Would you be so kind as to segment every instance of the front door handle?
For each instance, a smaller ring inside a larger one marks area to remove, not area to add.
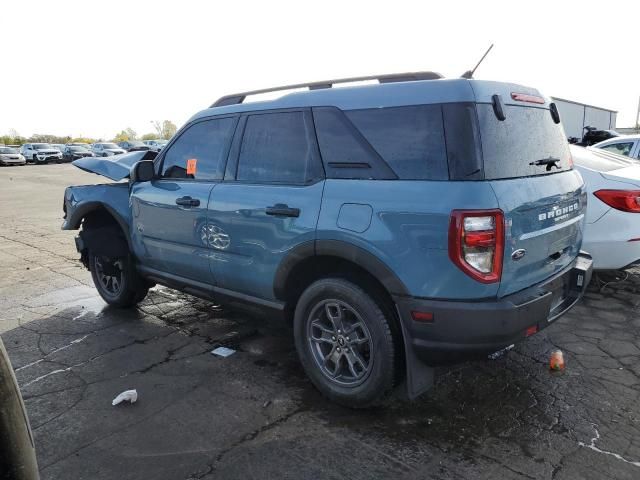
[[[296,208],[292,208],[285,204],[275,204],[275,205],[267,207],[265,211],[267,215],[289,217],[299,217],[300,213],[300,209]]]
[[[200,205],[200,200],[198,199],[193,199],[193,198],[189,196],[185,196],[183,197],[177,198],[175,201],[176,204],[182,206],[196,206],[196,207]]]

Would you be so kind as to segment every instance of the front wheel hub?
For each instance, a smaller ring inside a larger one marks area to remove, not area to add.
[[[95,260],[96,275],[102,286],[108,293],[114,296],[118,295],[122,289],[124,277],[123,262],[121,259],[111,259],[104,257],[96,257]]]

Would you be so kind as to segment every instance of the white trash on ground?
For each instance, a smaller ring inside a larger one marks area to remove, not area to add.
[[[220,346],[222,347],[218,347],[211,352],[212,354],[223,357],[228,357],[236,352],[235,350],[226,347]]]
[[[492,360],[496,360],[502,357],[509,351],[514,348],[515,344],[512,344],[498,351],[488,355],[488,359]]]
[[[132,404],[136,402],[138,397],[137,390],[133,389],[134,390],[128,390],[121,393],[111,402],[113,406],[117,405],[125,401],[129,401]]]

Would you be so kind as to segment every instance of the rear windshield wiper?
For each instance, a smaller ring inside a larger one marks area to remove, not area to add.
[[[556,167],[558,169],[562,168],[556,164],[562,160],[559,158],[554,157],[550,156],[550,157],[544,159],[540,159],[533,162],[530,162],[529,165],[541,166],[545,165],[546,167],[546,171],[550,171],[552,167]]]

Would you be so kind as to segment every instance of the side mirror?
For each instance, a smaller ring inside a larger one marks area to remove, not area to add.
[[[151,181],[155,176],[155,166],[153,161],[147,160],[136,162],[131,169],[130,173],[130,177],[131,183]]]

